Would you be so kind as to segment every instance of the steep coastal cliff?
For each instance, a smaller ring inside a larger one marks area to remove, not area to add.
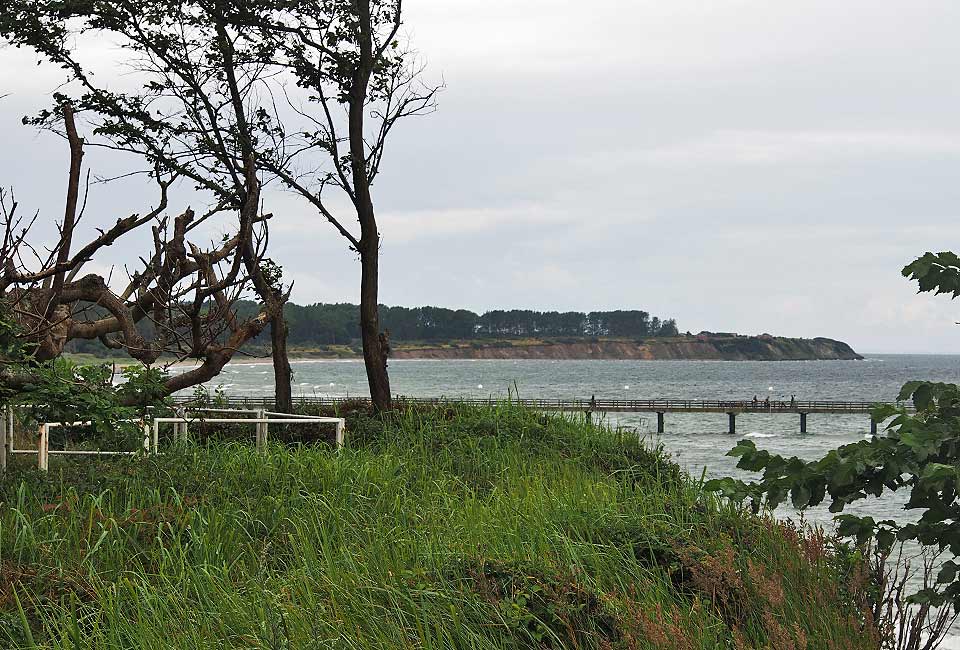
[[[707,360],[857,360],[863,358],[846,343],[826,338],[801,339],[769,336],[699,335],[697,336],[636,340],[596,339],[544,341],[533,340],[484,342],[480,341],[453,342],[436,346],[412,346],[398,345],[390,355],[396,359],[638,359],[645,360],[668,359]]]

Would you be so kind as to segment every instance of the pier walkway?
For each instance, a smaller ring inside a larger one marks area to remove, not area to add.
[[[880,402],[858,401],[741,400],[634,399],[576,398],[572,399],[513,399],[512,402],[532,409],[545,411],[593,413],[598,412],[629,413],[657,413],[657,433],[664,433],[665,413],[727,413],[729,434],[736,433],[736,415],[741,414],[794,414],[799,416],[801,433],[806,433],[808,414],[869,414]],[[481,405],[497,404],[500,400],[493,398],[435,398],[398,396],[395,400],[400,403],[418,406],[427,406],[453,402]],[[366,398],[299,396],[294,398],[295,404],[306,406],[331,407],[368,402]],[[225,406],[236,406],[273,408],[273,398],[261,396],[228,396]],[[877,423],[870,418],[871,433],[877,433]],[[193,401],[187,397],[176,401],[184,403]]]

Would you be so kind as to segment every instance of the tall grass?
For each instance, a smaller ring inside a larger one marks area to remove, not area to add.
[[[219,441],[146,459],[52,461],[49,476],[16,467],[0,486],[0,646],[19,648],[481,648],[869,648],[878,643],[860,612],[865,577],[826,541],[716,502],[655,449],[583,420],[544,416],[509,404],[475,408],[455,404],[429,411],[408,409],[384,419],[352,414],[348,449],[273,445],[265,457],[243,444]]]

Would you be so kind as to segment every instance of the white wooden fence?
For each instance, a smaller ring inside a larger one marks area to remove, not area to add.
[[[157,417],[134,421],[143,432],[143,443],[141,451],[58,449],[49,449],[49,431],[57,427],[90,425],[91,421],[40,423],[38,427],[36,448],[16,448],[14,433],[14,408],[8,406],[0,419],[0,472],[5,471],[9,454],[36,454],[38,468],[44,472],[49,468],[49,455],[100,456],[114,456],[159,453],[160,427],[165,424],[173,424],[173,443],[176,444],[188,438],[190,424],[210,424],[255,425],[256,449],[265,454],[270,424],[296,425],[324,423],[334,423],[336,428],[335,442],[337,451],[344,446],[345,418],[280,413],[259,409],[179,408],[176,417]],[[209,417],[204,414],[213,414],[221,417]],[[245,417],[226,417],[234,415]]]

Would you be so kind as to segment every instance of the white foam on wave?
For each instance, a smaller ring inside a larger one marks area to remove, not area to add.
[[[755,438],[768,438],[777,437],[777,434],[756,432],[753,432],[746,434],[746,437]]]
[[[313,364],[336,363],[354,363],[363,362],[362,358],[357,359],[291,359],[290,361],[291,365],[308,365]],[[394,359],[390,361],[393,363],[401,360]]]

